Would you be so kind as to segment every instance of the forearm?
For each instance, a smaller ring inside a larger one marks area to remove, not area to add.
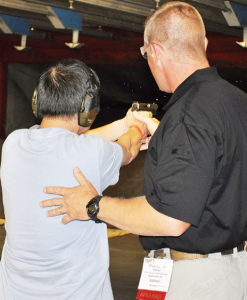
[[[100,200],[98,218],[103,221],[134,234],[153,236],[179,236],[185,232],[189,228],[190,224],[167,216],[157,211],[149,204],[144,196],[127,200],[121,199],[104,197]],[[48,217],[65,214],[62,221],[65,224],[73,220],[88,220],[89,218],[87,214],[86,206],[91,199],[98,195],[96,190],[80,171],[77,166],[73,171],[73,172],[80,185],[73,188],[55,187],[46,187],[43,192],[64,196],[43,201],[40,203],[40,207],[61,206],[46,212]]]
[[[126,165],[132,161],[137,155],[139,152],[141,145],[141,135],[136,128],[130,128],[127,132],[120,137],[116,143],[120,145],[123,149],[123,157],[122,166],[125,165]]]
[[[172,218],[158,212],[154,208],[150,206],[145,197],[141,197],[127,200],[107,197],[103,197],[100,202],[100,210],[98,216],[99,219],[112,225],[116,227],[134,234],[140,235],[151,236],[178,236],[182,234],[189,226],[189,224]]]
[[[85,133],[87,134],[104,138],[106,140],[114,142],[115,141],[127,131],[128,129],[126,121],[126,117],[122,119],[118,120],[107,125],[94,129],[89,130],[89,131]]]

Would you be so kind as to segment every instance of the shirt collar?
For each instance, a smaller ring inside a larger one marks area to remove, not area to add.
[[[207,81],[214,81],[220,78],[215,67],[207,67],[209,68],[200,69],[196,71],[180,84],[175,91],[169,101],[163,108],[163,110],[167,110],[185,94],[193,85]]]
[[[58,135],[59,134],[69,133],[75,135],[77,135],[76,134],[66,129],[60,128],[51,127],[49,128],[45,128],[39,129],[39,125],[34,125],[28,129],[28,135],[30,139],[34,139],[34,140],[38,139],[42,139],[53,138],[53,137]]]

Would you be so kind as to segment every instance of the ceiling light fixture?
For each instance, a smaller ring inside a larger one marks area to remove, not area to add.
[[[74,9],[73,5],[74,1],[75,0],[69,0],[69,5],[70,3],[69,9]]]
[[[159,6],[160,0],[155,0],[156,4],[156,8],[160,7]]]

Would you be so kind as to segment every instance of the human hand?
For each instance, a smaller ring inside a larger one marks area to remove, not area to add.
[[[147,150],[149,146],[149,141],[151,140],[152,136],[150,136],[146,137],[146,138],[142,140],[142,144],[140,150],[140,151]]]
[[[133,122],[137,121],[135,117],[133,116],[133,112],[131,108],[130,108],[127,113],[125,117],[127,131],[130,126],[131,122]],[[152,118],[152,112],[148,111],[141,111],[140,114],[142,114],[144,116]]]
[[[131,127],[136,127],[140,129],[142,133],[142,140],[145,140],[149,133],[148,130],[147,125],[143,122],[141,122],[135,119],[134,121],[133,121],[129,124],[131,129]]]
[[[62,219],[62,223],[65,224],[73,220],[88,220],[89,218],[87,214],[86,207],[87,203],[93,198],[98,195],[97,191],[89,181],[85,177],[81,172],[78,167],[74,167],[73,173],[80,185],[72,188],[58,187],[48,187],[44,188],[44,192],[48,194],[52,194],[64,196],[61,198],[55,198],[47,200],[42,201],[40,204],[41,207],[59,206],[60,207],[51,210],[46,213],[48,217],[57,216],[57,215],[66,214]]]
[[[153,135],[159,125],[160,121],[159,121],[155,118],[149,117],[151,116],[145,116],[147,115],[143,114],[145,112],[140,112],[134,111],[133,113],[133,117],[138,120],[145,123],[147,126],[148,130],[151,135]]]

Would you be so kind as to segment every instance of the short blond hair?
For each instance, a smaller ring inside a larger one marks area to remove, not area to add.
[[[202,17],[194,7],[186,3],[178,1],[172,1],[163,5],[149,15],[145,23],[144,40],[145,44],[156,43],[162,45],[168,57],[174,61],[187,63],[188,62],[199,62],[206,59],[205,40],[206,32]]]

